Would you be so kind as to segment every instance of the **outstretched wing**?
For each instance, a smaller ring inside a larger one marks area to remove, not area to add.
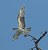
[[[25,19],[24,15],[25,15],[24,7],[23,6],[20,10],[20,11],[18,15],[18,23],[20,28],[25,28]]]
[[[19,36],[22,32],[19,28],[14,35],[13,38],[13,40],[18,39]]]

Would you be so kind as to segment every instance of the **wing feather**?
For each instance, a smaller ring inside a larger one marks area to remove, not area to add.
[[[18,29],[14,35],[13,37],[14,41],[16,39],[18,39],[18,38],[21,33],[22,32]]]
[[[25,28],[25,20],[24,13],[25,15],[24,8],[21,8],[19,13],[18,16],[18,21],[19,27],[24,28]]]

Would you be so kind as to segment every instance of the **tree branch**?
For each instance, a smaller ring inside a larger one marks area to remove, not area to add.
[[[32,50],[35,48],[37,49],[35,50],[41,50],[38,46],[39,41],[47,34],[47,31],[45,31],[42,36],[41,35],[39,39],[37,39],[34,37],[28,34],[28,36],[30,36],[33,40],[35,44],[35,47],[32,48]]]

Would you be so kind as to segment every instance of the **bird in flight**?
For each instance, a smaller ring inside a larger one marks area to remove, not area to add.
[[[17,19],[18,21],[18,28],[14,28],[12,29],[17,31],[16,32],[13,36],[13,40],[14,40],[18,39],[19,35],[24,34],[24,37],[27,37],[28,32],[31,31],[31,27],[27,28],[25,28],[26,24],[25,26],[25,16],[24,18],[25,12],[25,7],[21,7],[20,11],[19,11]]]

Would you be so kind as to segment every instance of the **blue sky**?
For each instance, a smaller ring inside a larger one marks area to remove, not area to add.
[[[20,9],[21,6],[25,6],[25,15],[26,27],[30,27],[31,25],[32,29],[31,31],[32,32],[28,33],[36,37],[37,38],[41,36],[43,34],[39,34],[42,32],[46,30],[48,31],[48,0],[0,0],[0,50],[27,50],[34,46],[34,44],[32,40],[31,42],[31,38],[27,37],[26,39],[23,35],[20,36],[18,40],[14,41],[12,41],[12,37],[15,33],[16,32],[12,30],[14,26],[15,27],[18,27],[18,24],[17,19],[18,13]],[[48,42],[48,34],[40,41],[39,46],[41,48],[44,50],[48,50],[48,44],[47,46]]]

